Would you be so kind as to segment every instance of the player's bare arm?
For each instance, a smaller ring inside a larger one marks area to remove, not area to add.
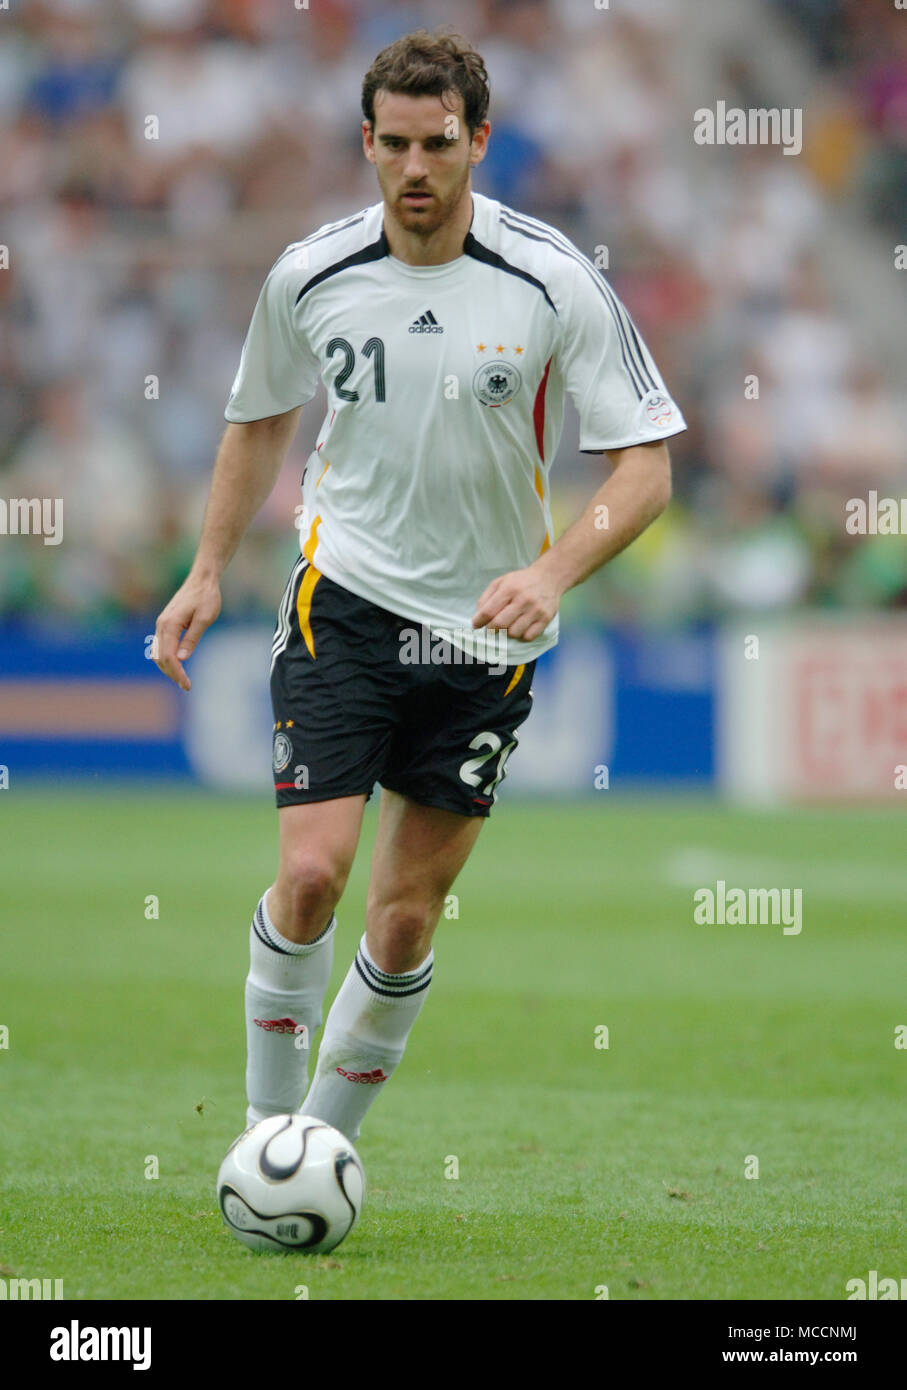
[[[286,413],[251,422],[228,424],[218,451],[199,544],[190,574],[157,619],[153,651],[157,667],[186,692],[192,685],[182,663],[191,655],[204,632],[214,623],[221,609],[220,577],[238,547],[244,533],[273,488],[298,423],[301,406]]]
[[[652,441],[622,449],[606,451],[613,466],[612,474],[592,498],[581,516],[548,551],[526,568],[504,574],[487,586],[478,603],[472,626],[504,629],[514,639],[531,640],[540,634],[555,615],[564,592],[582,582],[630,544],[663,512],[671,498],[671,479],[668,446],[662,441]]]

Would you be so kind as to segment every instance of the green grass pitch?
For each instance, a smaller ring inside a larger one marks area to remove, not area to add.
[[[66,1299],[296,1299],[305,1285],[310,1299],[595,1299],[606,1285],[611,1300],[845,1299],[848,1278],[907,1273],[901,1215],[905,1190],[905,1052],[895,1047],[897,1025],[907,1024],[903,818],[886,811],[739,812],[693,798],[622,799],[613,790],[584,805],[518,804],[504,796],[455,888],[460,915],[438,927],[435,981],[402,1065],[367,1117],[359,1148],[370,1184],[363,1216],[352,1236],[329,1257],[255,1255],[230,1238],[216,1210],[213,1182],[222,1154],[244,1124],[242,996],[250,914],[276,863],[276,816],[268,803],[173,790],[139,796],[75,791],[4,793],[0,1022],[9,1032],[0,1054],[0,1275],[62,1279]],[[730,886],[803,888],[803,931],[796,937],[770,925],[695,926],[692,890],[721,878]],[[340,910],[331,999],[360,938],[374,815],[370,808],[356,866]],[[159,920],[145,920],[147,896],[159,899]],[[758,1158],[758,1178],[744,1176],[748,1157]],[[601,1024],[609,1029],[607,1049],[594,1044]],[[144,1176],[154,1154],[160,1177]]]

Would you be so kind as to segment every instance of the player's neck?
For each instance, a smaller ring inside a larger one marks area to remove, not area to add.
[[[468,185],[452,216],[432,233],[426,236],[407,230],[401,226],[385,203],[384,228],[391,256],[413,266],[426,266],[441,265],[458,258],[463,254],[463,244],[473,218],[472,189]]]

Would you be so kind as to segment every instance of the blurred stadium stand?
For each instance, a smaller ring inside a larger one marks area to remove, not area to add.
[[[452,17],[487,59],[492,85],[492,142],[475,187],[559,226],[589,255],[607,246],[610,280],[633,314],[691,428],[671,441],[676,498],[669,512],[627,553],[564,600],[565,625],[693,631],[702,623],[823,609],[859,614],[907,607],[907,546],[903,537],[847,535],[843,504],[871,488],[897,497],[907,482],[902,432],[904,356],[892,347],[903,316],[903,282],[893,264],[907,198],[907,16],[882,0],[738,0],[628,0],[600,10],[589,0],[461,0]],[[378,198],[373,171],[360,155],[360,79],[379,48],[408,29],[451,21],[450,4],[314,0],[308,10],[280,0],[16,0],[0,18],[1,218],[11,265],[0,273],[0,497],[64,497],[65,543],[48,548],[33,538],[0,538],[0,619],[33,621],[62,616],[70,632],[126,623],[145,630],[185,573],[193,553],[226,401],[252,308],[267,269],[286,244]],[[306,410],[281,479],[224,579],[225,615],[271,620],[298,541],[291,525],[300,475],[324,412],[321,395]],[[787,158],[778,147],[701,148],[692,141],[692,110],[721,98],[737,106],[804,105],[804,153]],[[566,526],[601,479],[601,461],[580,456],[570,412],[554,476],[555,523]],[[759,400],[744,397],[744,377],[759,375]],[[150,114],[160,118],[160,139],[144,138]],[[147,377],[159,378],[159,399],[146,399]]]

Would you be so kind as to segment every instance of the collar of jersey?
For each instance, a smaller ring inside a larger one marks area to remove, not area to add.
[[[465,248],[472,237],[477,220],[478,205],[475,192],[472,196],[473,213],[470,225],[464,240],[464,249],[459,256],[449,261],[437,265],[415,266],[396,258],[387,251],[386,256],[391,265],[402,273],[415,278],[435,278],[454,273],[462,267],[470,258]],[[382,228],[382,239],[386,242],[386,236]]]
[[[398,259],[388,252],[387,257],[390,264],[401,273],[416,278],[437,278],[457,272],[469,258],[465,253],[450,261],[436,265],[422,266],[415,266]]]

